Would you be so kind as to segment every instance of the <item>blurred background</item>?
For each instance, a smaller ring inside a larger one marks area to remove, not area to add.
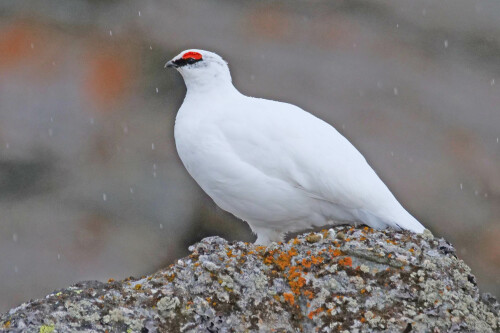
[[[235,84],[244,94],[292,102],[331,123],[357,147],[408,210],[437,235],[444,237],[456,246],[459,256],[471,266],[482,289],[500,295],[500,13],[499,0],[465,0],[421,1],[403,0],[253,1],[195,0],[191,1],[6,0],[0,1],[0,308],[2,312],[18,304],[80,280],[122,278],[150,273],[187,254],[187,246],[208,235],[219,235],[231,240],[254,241],[248,226],[217,208],[187,175],[175,151],[172,126],[186,89],[178,72],[163,69],[164,63],[185,48],[201,48],[217,52],[229,62]]]

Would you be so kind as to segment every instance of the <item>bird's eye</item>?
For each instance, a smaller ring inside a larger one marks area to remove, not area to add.
[[[173,61],[172,61],[176,68],[182,67],[186,65],[191,65],[203,60],[201,54],[197,52],[193,52],[192,51],[184,53],[181,58],[179,58]]]

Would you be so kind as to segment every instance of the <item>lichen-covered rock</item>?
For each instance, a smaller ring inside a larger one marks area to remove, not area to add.
[[[337,227],[327,231],[299,236],[284,244],[273,243],[268,248],[240,242],[229,243],[218,237],[209,237],[190,247],[192,254],[173,265],[150,276],[139,279],[131,278],[118,282],[83,282],[49,295],[44,299],[27,302],[0,317],[0,327],[7,331],[38,332],[100,331],[117,332],[402,332],[493,332],[499,330],[499,304],[490,294],[481,296],[468,266],[455,256],[453,247],[442,239],[436,239],[427,231],[421,235],[395,231],[375,231],[369,228]]]

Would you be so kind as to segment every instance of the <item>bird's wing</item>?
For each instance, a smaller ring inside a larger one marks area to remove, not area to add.
[[[368,208],[375,210],[394,205],[395,198],[354,146],[329,124],[294,105],[267,100],[245,97],[244,101],[236,101],[227,108],[232,110],[221,117],[218,124],[226,137],[236,155],[244,161],[270,176],[281,179],[305,191],[311,196],[321,200],[325,200],[350,209]]]

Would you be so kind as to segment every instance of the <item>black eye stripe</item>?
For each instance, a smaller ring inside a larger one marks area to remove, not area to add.
[[[202,60],[203,59],[186,58],[188,59],[186,59],[181,58],[174,61],[173,62],[177,67],[181,67],[186,65],[189,64],[193,64]]]

